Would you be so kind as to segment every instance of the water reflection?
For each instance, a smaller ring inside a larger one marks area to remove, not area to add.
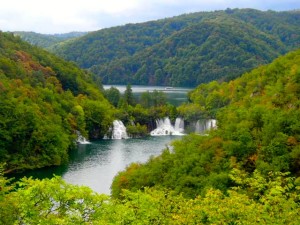
[[[93,143],[89,145],[80,146],[74,160],[69,164],[68,171],[62,176],[66,181],[73,184],[83,184],[88,186],[100,193],[110,193],[110,187],[113,177],[120,171],[125,169],[131,162],[144,162],[148,160],[151,155],[158,155],[166,146],[172,140],[177,137],[151,137],[143,139],[109,140],[105,140]]]
[[[51,178],[55,174],[63,177],[63,179],[72,184],[89,186],[91,188],[96,192],[110,194],[110,188],[113,177],[120,171],[125,169],[131,162],[146,162],[152,155],[156,156],[160,154],[172,140],[182,138],[179,136],[165,136],[161,137],[151,137],[140,139],[112,140],[103,140],[92,143],[88,145],[79,145],[77,149],[70,152],[69,164],[57,167],[51,167],[30,171],[16,176],[19,178],[25,176],[31,176],[34,178]]]

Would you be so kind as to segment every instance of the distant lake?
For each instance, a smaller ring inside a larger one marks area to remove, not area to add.
[[[189,88],[179,87],[159,86],[147,86],[137,85],[133,85],[131,86],[133,94],[137,99],[139,99],[142,93],[147,91],[152,92],[155,90],[164,92],[165,93],[167,98],[167,102],[176,106],[178,106],[183,103],[188,101],[187,100],[187,93],[193,89]],[[122,94],[124,93],[126,89],[126,85],[103,85],[104,89],[108,89],[113,86],[114,87],[118,89]]]

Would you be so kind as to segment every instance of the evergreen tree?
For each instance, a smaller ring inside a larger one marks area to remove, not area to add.
[[[126,89],[124,93],[124,98],[125,104],[133,106],[135,103],[135,102],[131,86],[129,83],[126,87]]]

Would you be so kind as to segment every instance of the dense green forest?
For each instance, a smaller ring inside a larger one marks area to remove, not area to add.
[[[100,139],[111,136],[111,128],[113,120],[118,119],[122,120],[127,127],[127,131],[130,137],[140,137],[149,135],[150,130],[154,129],[156,119],[168,116],[175,120],[177,113],[176,107],[167,103],[165,94],[157,91],[143,93],[140,99],[134,98],[130,84],[123,95],[114,87],[104,90],[93,74],[82,70],[73,63],[65,61],[39,48],[32,46],[10,33],[0,33],[0,48],[1,52],[0,63],[0,162],[6,162],[6,172],[44,167],[51,165],[58,165],[68,162],[68,151],[75,146],[78,131],[84,136],[91,140]]]
[[[35,46],[39,46],[40,47],[49,49],[58,43],[67,41],[67,40],[83,36],[84,35],[88,33],[86,32],[73,32],[61,34],[43,34],[32,32],[16,31],[15,30],[14,35],[21,37],[24,40]]]
[[[169,188],[179,194],[192,198],[205,193],[211,188],[215,188],[224,191],[235,185],[230,176],[230,172],[234,169],[238,169],[250,174],[256,171],[266,177],[270,173],[287,172],[294,176],[299,178],[300,142],[300,66],[300,49],[276,60],[269,65],[260,67],[233,81],[220,83],[214,82],[201,85],[190,94],[191,103],[181,106],[179,111],[192,113],[196,105],[208,114],[217,112],[217,129],[209,133],[210,136],[188,135],[181,140],[174,143],[173,148],[165,150],[161,156],[152,158],[145,164],[134,163],[116,177],[112,186],[112,196],[119,196],[122,189],[128,189],[133,191],[141,190],[145,187],[156,187]]]
[[[126,170],[119,173],[112,185],[112,197],[95,193],[88,188],[68,184],[58,177],[41,180],[23,179],[16,184],[3,177],[3,170],[0,165],[0,222],[7,225],[14,224],[299,224],[299,214],[300,182],[299,178],[300,134],[299,110],[300,102],[300,49],[277,59],[269,65],[262,66],[230,82],[202,84],[190,93],[191,104],[182,105],[180,111],[189,112],[199,108],[207,114],[217,114],[218,128],[205,136],[190,134],[181,141],[174,142],[173,147],[164,151],[160,156],[151,158],[146,164],[133,163]],[[126,94],[130,97],[130,91]]]
[[[83,135],[92,139],[103,137],[111,124],[114,117],[115,110],[100,91],[102,87],[94,84],[91,74],[83,71],[73,63],[67,62],[41,49],[32,46],[10,33],[0,32],[0,162],[6,162],[6,168],[10,171],[20,169],[25,169],[41,167],[52,165],[58,165],[67,160],[68,156],[68,151],[75,143],[78,130]]]
[[[105,73],[106,77],[101,78],[106,82],[130,82],[132,78],[144,84],[192,85],[185,78],[190,76],[193,85],[215,79],[219,80],[200,85],[189,93],[189,102],[177,108],[167,103],[162,92],[143,93],[139,100],[133,97],[131,86],[127,85],[124,95],[115,88],[103,90],[100,82],[94,75],[37,47],[32,46],[13,34],[0,32],[0,224],[223,224],[299,224],[300,174],[300,50],[293,51],[274,60],[271,64],[260,66],[236,79],[232,78],[249,69],[268,62],[280,54],[299,46],[299,12],[264,12],[253,10],[229,10],[193,14],[140,24],[131,24],[91,33],[81,38],[56,45],[56,50],[61,52],[72,46],[73,61],[99,74]],[[95,193],[90,188],[68,184],[58,177],[40,180],[24,178],[17,182],[4,176],[7,172],[62,164],[68,160],[68,151],[75,146],[78,130],[83,136],[93,139],[103,138],[115,118],[123,120],[133,137],[139,137],[147,134],[150,125],[154,120],[166,116],[172,119],[180,116],[189,121],[201,118],[217,118],[217,128],[204,135],[190,134],[175,142],[159,156],[150,158],[147,163],[133,163],[116,176],[112,184],[111,196]],[[92,49],[97,63],[86,65],[82,64]],[[201,73],[208,68],[212,77],[205,79]],[[140,73],[133,74],[129,72],[140,69]],[[198,71],[186,75],[183,71]],[[100,58],[98,47],[103,54]],[[131,75],[122,80],[125,74]],[[158,73],[155,68],[162,69]]]
[[[88,69],[100,76],[104,84],[134,84],[157,85],[186,86],[194,86],[214,80],[230,80],[256,67],[270,62],[280,55],[298,47],[300,43],[300,30],[299,26],[300,20],[300,11],[279,12],[271,11],[261,11],[250,9],[228,9],[223,11],[192,13],[166,19],[137,24],[132,24],[95,31],[75,40],[61,43],[53,47],[53,52],[66,59],[76,62],[80,67]]]

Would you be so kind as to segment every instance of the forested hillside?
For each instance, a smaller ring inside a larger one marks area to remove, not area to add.
[[[72,63],[63,60],[41,49],[32,46],[11,34],[0,32],[0,162],[6,162],[8,170],[26,169],[60,164],[68,158],[68,150],[75,145],[78,130],[85,136],[91,138],[102,137],[108,129],[112,121],[114,112],[113,108],[103,96],[99,87],[94,84],[90,74],[83,71]]]
[[[299,176],[300,148],[300,114],[300,49],[276,60],[269,65],[263,66],[228,83],[215,82],[199,86],[190,96],[193,103],[182,107],[194,109],[193,104],[209,112],[218,110],[218,128],[206,136],[188,135],[181,141],[175,142],[172,149],[165,150],[161,156],[150,159],[146,164],[133,163],[115,178],[112,188],[113,198],[97,193],[86,187],[68,184],[58,177],[40,180],[24,179],[15,185],[3,176],[3,170],[0,164],[0,223],[8,225],[13,224],[147,224],[290,224],[299,224],[299,214],[300,180]]]
[[[86,32],[73,32],[62,34],[43,34],[32,32],[17,31],[13,32],[15,35],[20,37],[24,40],[35,46],[39,46],[39,47],[51,49],[52,46],[61,42],[74,38],[80,37],[88,33]]]
[[[178,111],[192,113],[192,109],[198,108],[207,113],[217,112],[217,129],[210,132],[208,136],[188,135],[181,141],[175,142],[173,149],[167,149],[161,156],[151,159],[145,164],[132,164],[115,178],[112,187],[113,196],[119,196],[122,189],[128,189],[133,191],[140,190],[146,187],[161,187],[173,190],[177,193],[192,198],[200,194],[205,194],[209,188],[216,188],[224,191],[244,180],[232,181],[230,173],[236,169],[242,171],[243,176],[260,173],[266,180],[268,175],[280,172],[286,172],[296,177],[299,182],[300,138],[300,49],[278,59],[269,65],[260,67],[228,83],[220,83],[214,82],[201,85],[190,94],[191,103],[180,107]]]
[[[53,49],[55,53],[68,60],[76,62],[80,67],[89,69],[102,78],[103,83],[116,84],[124,84],[128,83],[135,84],[184,86],[192,86],[217,79],[221,80],[234,78],[249,70],[272,61],[276,57],[298,47],[300,43],[300,11],[280,12],[268,11],[264,12],[250,9],[229,9],[224,11],[194,13],[166,19],[138,24],[131,24],[92,32],[76,40],[58,44]]]

